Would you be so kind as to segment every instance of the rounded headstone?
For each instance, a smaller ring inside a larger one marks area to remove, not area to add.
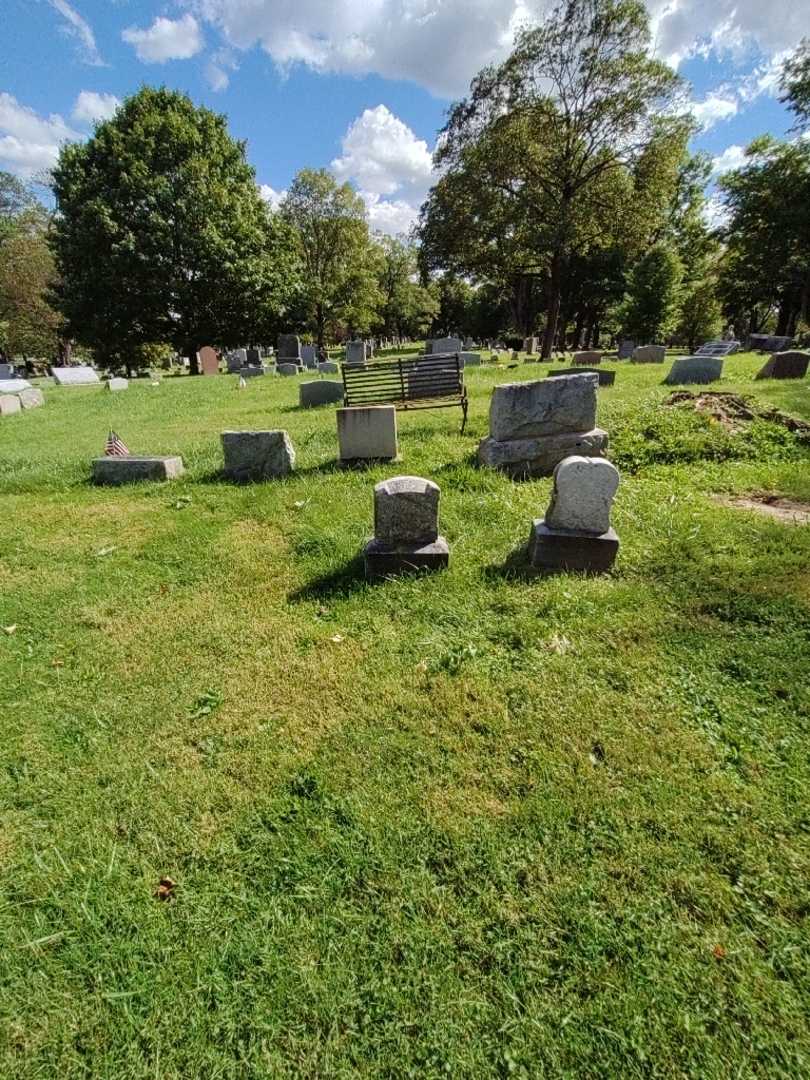
[[[438,511],[440,492],[439,486],[429,480],[412,476],[399,476],[378,483],[374,489],[374,507],[375,539],[385,544],[394,545],[432,543],[438,536]]]
[[[544,521],[548,528],[601,535],[610,529],[610,511],[614,497],[619,485],[619,472],[607,459],[578,456],[570,456],[561,461],[554,470],[554,485],[551,501]]]

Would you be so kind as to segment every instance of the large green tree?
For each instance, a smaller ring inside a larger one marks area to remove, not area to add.
[[[48,301],[57,278],[54,260],[48,243],[49,215],[34,199],[18,198],[12,187],[13,199],[0,199],[0,356],[19,356],[53,359],[59,350],[61,318]]]
[[[810,127],[810,38],[803,38],[795,52],[785,61],[780,84],[782,92],[781,100],[793,111],[797,118],[797,128],[802,131]]]
[[[377,285],[380,257],[371,241],[364,202],[348,183],[339,184],[327,170],[303,169],[295,178],[281,204],[280,216],[294,230],[304,270],[302,299],[307,323],[316,336],[319,345],[325,344],[328,329],[334,333],[340,326],[348,333],[367,333],[376,320],[380,297]]]
[[[266,340],[294,295],[299,278],[290,232],[261,199],[243,145],[228,134],[226,118],[196,105],[184,93],[146,87],[122,103],[113,118],[98,125],[87,143],[65,145],[52,177],[57,209],[52,244],[62,281],[55,295],[73,337],[113,363],[127,362],[138,345],[165,341],[190,358],[192,372],[197,373],[197,350],[206,343],[229,345]]]
[[[432,291],[421,283],[418,277],[417,252],[414,244],[401,237],[378,235],[376,239],[380,257],[378,279],[378,288],[380,295],[379,328],[385,336],[418,337],[426,333],[439,310],[438,302]]]
[[[650,248],[635,264],[629,276],[627,292],[623,306],[621,324],[625,332],[638,342],[655,343],[664,342],[675,326],[679,310],[680,298],[679,293],[683,270],[679,257],[672,247],[664,243],[659,243]]]
[[[557,329],[566,265],[572,254],[595,241],[598,228],[614,216],[628,189],[627,175],[634,173],[671,111],[680,80],[670,68],[649,56],[649,19],[641,0],[563,0],[540,26],[519,32],[513,53],[501,66],[484,69],[473,81],[469,97],[453,106],[439,144],[437,163],[449,173],[469,173],[473,162],[486,169],[486,180],[493,192],[490,211],[492,241],[520,247],[525,272],[547,273],[546,323],[542,353],[549,356]]]

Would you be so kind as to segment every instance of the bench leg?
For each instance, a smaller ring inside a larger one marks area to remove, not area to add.
[[[463,435],[465,430],[467,419],[468,407],[468,403],[466,399],[462,402],[463,416],[463,420],[461,428],[460,434]]]

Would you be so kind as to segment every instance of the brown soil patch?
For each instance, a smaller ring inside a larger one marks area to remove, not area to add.
[[[810,524],[810,504],[801,502],[773,494],[765,493],[759,494],[753,493],[745,496],[727,497],[716,497],[714,501],[723,506],[737,509],[750,510],[774,518],[781,522],[789,524]]]
[[[744,430],[746,424],[756,419],[763,420],[778,424],[797,434],[800,440],[810,442],[810,423],[790,416],[773,407],[757,403],[751,399],[734,394],[710,391],[695,393],[688,391],[675,391],[663,402],[664,406],[689,406],[699,412],[710,416],[732,432]]]

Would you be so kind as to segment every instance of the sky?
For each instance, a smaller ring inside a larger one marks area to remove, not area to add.
[[[505,58],[518,28],[540,20],[552,0],[2,0],[4,40],[0,57],[0,169],[33,178],[54,164],[63,141],[88,138],[95,123],[112,115],[119,101],[146,83],[186,91],[195,102],[228,115],[231,134],[245,142],[264,197],[275,205],[299,168],[327,167],[363,194],[372,227],[392,234],[408,230],[432,181],[432,151],[451,102],[465,95],[471,79],[482,66]],[[740,164],[745,146],[758,134],[785,135],[792,119],[778,100],[779,67],[809,29],[808,0],[648,0],[655,52],[688,80],[690,107],[702,127],[692,146],[711,155],[715,177]],[[708,213],[720,212],[714,197]]]

